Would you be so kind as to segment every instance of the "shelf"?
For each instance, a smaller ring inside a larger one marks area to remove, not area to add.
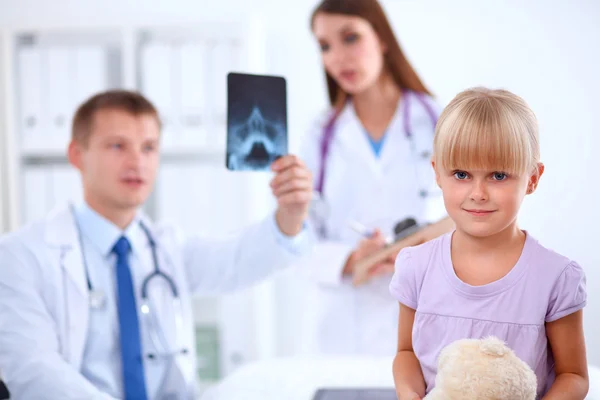
[[[173,148],[161,150],[160,155],[162,161],[170,163],[187,162],[222,162],[225,166],[225,149],[215,149],[193,148],[188,147],[186,148]],[[58,149],[35,149],[32,148],[22,151],[20,157],[24,165],[35,164],[51,164],[55,163],[62,164],[67,163],[67,159],[66,150]]]

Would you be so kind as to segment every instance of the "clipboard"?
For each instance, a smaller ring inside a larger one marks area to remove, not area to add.
[[[372,254],[357,262],[354,266],[354,271],[352,279],[353,286],[358,286],[368,281],[368,272],[370,267],[406,247],[415,246],[424,242],[424,238],[434,238],[451,231],[455,226],[454,221],[449,217],[445,217],[439,221],[422,227],[414,232],[394,242],[377,252]]]
[[[317,391],[312,399],[313,400],[397,400],[397,395],[394,388],[322,388]]]

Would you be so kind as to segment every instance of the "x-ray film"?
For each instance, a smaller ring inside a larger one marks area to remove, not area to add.
[[[234,73],[228,73],[228,107],[226,165],[229,170],[249,170],[256,171],[269,170],[272,161],[288,153],[286,81],[283,77]]]

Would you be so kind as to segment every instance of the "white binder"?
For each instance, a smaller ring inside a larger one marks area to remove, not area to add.
[[[172,147],[177,144],[177,139],[176,134],[178,130],[177,118],[175,110],[175,102],[173,84],[173,52],[170,45],[161,43],[148,43],[143,46],[141,52],[141,75],[142,91],[149,99],[159,111],[163,126],[161,142],[167,148]]]
[[[19,49],[18,54],[18,83],[19,117],[18,132],[19,133],[23,149],[31,149],[37,147],[42,136],[43,118],[43,107],[42,60],[40,48],[29,46]]]
[[[74,112],[70,95],[70,91],[72,90],[73,66],[72,50],[65,46],[54,46],[44,49],[44,62],[46,78],[44,88],[44,107],[46,111],[47,121],[44,138],[41,144],[46,148],[66,152],[67,147],[70,136],[70,130],[73,113]]]
[[[180,99],[179,115],[182,128],[181,137],[182,145],[189,146],[197,148],[205,145],[207,132],[205,110],[206,98],[210,93],[205,84],[207,68],[206,67],[206,46],[202,43],[186,43],[176,48],[179,71],[176,75],[179,79],[178,83]]]
[[[101,45],[87,45],[74,48],[74,61],[73,63],[75,67],[73,75],[71,79],[72,83],[72,107],[73,111],[83,102],[93,95],[108,89],[107,57],[106,50]]]
[[[229,43],[224,41],[222,42],[217,42],[216,46],[213,49],[212,59],[213,63],[212,68],[213,81],[214,105],[213,114],[217,119],[220,124],[225,124],[227,101],[227,74],[232,71],[233,67],[232,56]]]

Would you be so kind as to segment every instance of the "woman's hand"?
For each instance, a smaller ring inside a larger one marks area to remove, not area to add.
[[[354,271],[354,267],[357,262],[374,253],[382,249],[386,244],[385,238],[379,229],[376,229],[369,238],[361,240],[357,247],[355,249],[349,256],[346,262],[343,272],[344,275],[353,275]],[[381,266],[382,269],[387,267]],[[374,267],[379,267],[379,263],[378,265]],[[381,264],[387,264],[386,262]]]

